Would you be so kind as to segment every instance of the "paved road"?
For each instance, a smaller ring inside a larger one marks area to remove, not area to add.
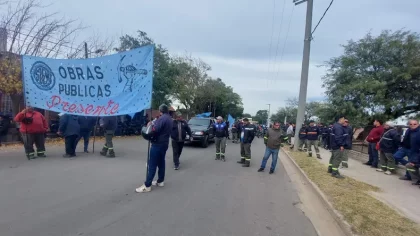
[[[167,160],[166,184],[164,188],[154,188],[152,192],[144,194],[135,193],[134,189],[144,181],[147,146],[146,142],[138,139],[118,139],[115,144],[118,159],[107,159],[94,154],[80,154],[78,158],[69,160],[60,157],[63,147],[47,147],[49,158],[26,161],[21,150],[9,151],[0,151],[0,236],[26,236],[33,235],[52,236],[71,235],[119,236],[144,235],[169,236],[188,235],[193,236],[258,235],[311,236],[316,234],[314,227],[304,214],[295,205],[300,201],[283,167],[279,167],[276,174],[256,173],[264,147],[261,138],[252,145],[254,157],[251,168],[243,168],[236,162],[239,151],[238,144],[227,144],[227,162],[214,161],[214,144],[205,149],[198,147],[186,147],[181,158],[181,169],[177,171],[172,169],[172,153],[168,151]]]

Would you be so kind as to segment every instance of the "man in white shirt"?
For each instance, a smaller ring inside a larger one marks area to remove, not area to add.
[[[288,143],[291,144],[291,140],[294,135],[294,130],[293,132],[294,125],[293,123],[289,123],[289,124],[288,128],[286,132],[288,137]]]

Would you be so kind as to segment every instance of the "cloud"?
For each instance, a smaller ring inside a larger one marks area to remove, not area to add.
[[[80,19],[92,28],[107,35],[133,34],[138,30],[143,30],[157,42],[162,44],[174,53],[187,51],[196,57],[200,57],[212,66],[211,75],[222,79],[242,96],[246,112],[254,113],[258,110],[267,108],[266,103],[271,103],[272,111],[283,105],[286,98],[298,96],[305,23],[306,3],[294,7],[291,0],[287,0],[283,12],[283,1],[275,1],[277,7],[273,8],[273,1],[237,0],[206,0],[149,1],[127,0],[117,2],[113,0],[94,1],[76,0],[55,0],[53,8],[73,18]],[[343,52],[339,44],[344,44],[350,39],[360,39],[370,30],[374,35],[385,29],[407,29],[420,32],[419,0],[406,0],[402,3],[394,0],[354,0],[352,1],[335,1],[314,35],[311,47],[311,63],[308,86],[308,100],[324,97],[321,78],[325,70],[316,66],[332,57],[338,56]],[[313,28],[324,12],[331,0],[315,1],[313,17]],[[273,9],[275,13],[274,32],[272,30]],[[270,36],[274,35],[270,51]],[[289,23],[291,18],[290,31],[286,34]]]

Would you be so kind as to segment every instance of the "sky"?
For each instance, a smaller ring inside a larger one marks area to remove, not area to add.
[[[212,68],[209,74],[213,77],[219,77],[237,93],[242,97],[246,113],[254,114],[259,110],[269,109],[267,104],[271,104],[271,113],[275,112],[280,107],[285,106],[285,99],[299,96],[306,8],[306,3],[295,6],[291,0],[175,0],[71,0],[54,0],[48,10],[60,12],[60,15],[79,20],[90,29],[80,34],[80,38],[87,38],[94,32],[106,37],[113,37],[117,38],[123,34],[135,35],[137,30],[146,31],[148,35],[168,49],[171,54],[182,55],[186,52],[207,62]],[[402,2],[394,0],[335,0],[333,4],[313,36],[310,64],[307,101],[320,101],[325,99],[321,78],[325,73],[325,68],[319,66],[329,59],[340,55],[342,50],[341,46],[351,39],[359,39],[369,32],[377,34],[386,29],[397,30],[403,28],[414,31],[420,32],[419,0],[406,0]],[[329,5],[331,0],[314,0],[313,28]]]

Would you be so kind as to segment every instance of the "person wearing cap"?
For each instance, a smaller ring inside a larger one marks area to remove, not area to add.
[[[339,173],[338,169],[342,161],[344,152],[345,140],[345,135],[344,137],[345,131],[343,125],[345,122],[345,117],[343,116],[339,116],[336,123],[333,125],[330,138],[331,147],[332,151],[332,155],[330,159],[328,169],[328,173],[331,173],[332,177],[338,178],[339,179],[343,179],[344,177]]]
[[[28,160],[33,159],[37,157],[46,157],[45,152],[45,134],[48,130],[48,124],[44,116],[39,112],[35,111],[33,107],[28,106],[20,112],[15,116],[14,121],[20,123],[20,130],[24,144],[25,152]],[[33,147],[34,143],[37,149],[36,154]]]
[[[319,152],[318,143],[318,136],[320,135],[320,131],[313,120],[312,119],[309,123],[309,125],[306,129],[306,147],[308,150],[308,157],[312,157],[312,146],[314,146],[316,153],[316,155],[318,159],[322,159]]]
[[[77,140],[80,134],[80,130],[79,117],[75,115],[69,114],[60,113],[59,115],[60,117],[58,133],[58,135],[63,136],[65,140],[65,153],[62,157],[68,158],[75,157],[76,155],[76,150]]]
[[[393,154],[397,151],[400,144],[401,138],[397,131],[394,127],[396,125],[391,121],[387,121],[384,126],[384,132],[382,136],[379,141],[380,164],[380,168],[376,169],[376,171],[381,172],[385,172],[385,174],[390,175],[394,173],[396,167],[395,160]]]
[[[175,118],[173,122],[172,130],[171,135],[172,143],[173,155],[174,169],[178,171],[180,163],[179,159],[183,149],[185,140],[186,138],[186,134],[188,134],[191,138],[191,130],[188,124],[185,120],[184,121],[182,115],[179,111],[175,113]]]
[[[107,117],[102,117],[99,122],[100,126],[104,131],[105,137],[105,143],[101,152],[99,153],[103,156],[105,156],[111,158],[115,158],[115,152],[113,144],[113,139],[115,131],[116,130],[118,125],[118,121],[117,116],[105,116]]]
[[[215,138],[216,153],[216,157],[215,160],[219,160],[226,161],[225,156],[226,140],[229,135],[228,126],[224,121],[223,123],[223,118],[220,116],[217,117],[217,122],[213,124],[213,128],[212,131]]]
[[[169,144],[169,139],[171,135],[173,127],[173,120],[169,114],[169,110],[168,105],[162,104],[159,109],[161,116],[154,122],[153,127],[153,134],[154,138],[151,139],[150,157],[147,166],[147,175],[146,180],[143,185],[136,189],[135,191],[139,193],[149,192],[152,190],[151,187],[153,185],[161,187],[165,186],[164,185],[165,171],[165,157]],[[158,168],[158,177],[157,181],[153,181]]]
[[[240,128],[240,136],[241,146],[240,144],[241,152],[241,157],[240,161],[237,162],[242,165],[244,167],[250,167],[251,155],[251,144],[255,136],[255,126],[249,123],[249,121],[247,118],[243,118],[243,123]]]
[[[353,129],[350,125],[348,120],[346,118],[343,126],[345,133],[344,132],[345,140],[345,144],[344,148],[343,159],[341,165],[344,168],[348,168],[348,157],[349,153],[352,148],[353,130]]]

